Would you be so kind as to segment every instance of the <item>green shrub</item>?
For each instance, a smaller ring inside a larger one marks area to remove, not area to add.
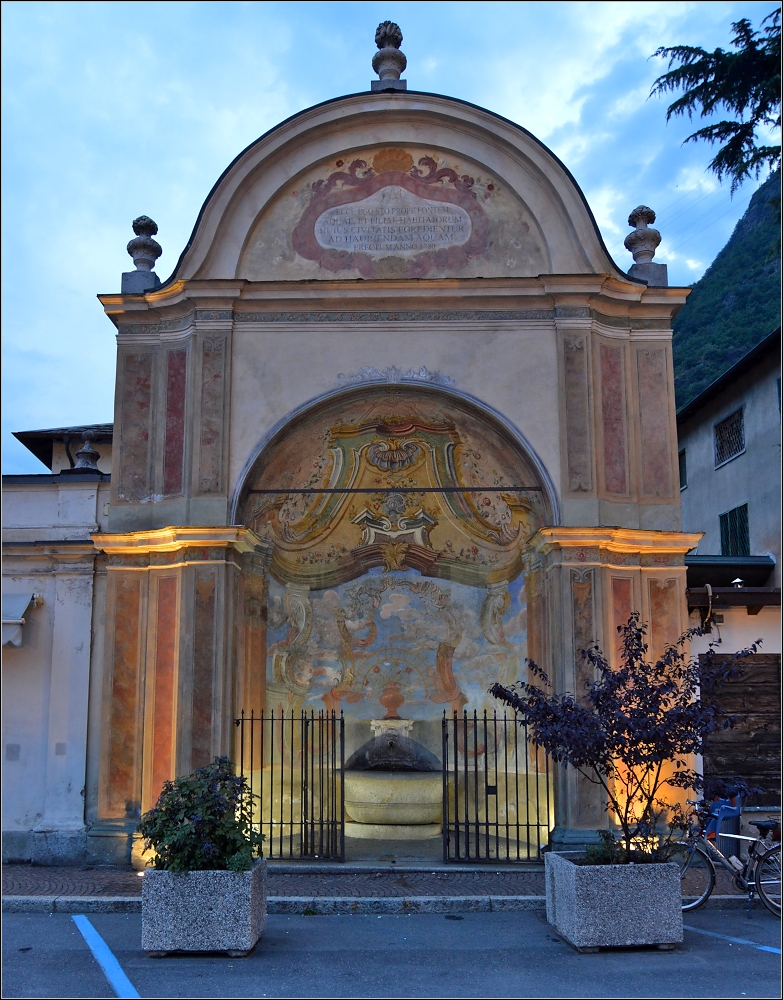
[[[154,849],[155,854],[148,864],[158,869],[181,872],[211,870],[243,871],[251,868],[254,857],[260,856],[263,836],[252,829],[252,800],[246,778],[235,775],[230,759],[224,756],[188,775],[166,782],[156,805],[142,816],[138,829],[145,841],[145,850]]]

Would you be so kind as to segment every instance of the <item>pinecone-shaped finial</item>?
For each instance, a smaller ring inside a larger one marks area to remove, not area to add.
[[[372,62],[373,68],[381,79],[371,82],[372,91],[387,90],[407,90],[407,82],[400,79],[401,73],[405,70],[407,63],[406,57],[400,50],[403,38],[402,32],[396,22],[386,21],[380,24],[376,30],[375,41],[379,51],[375,53]]]

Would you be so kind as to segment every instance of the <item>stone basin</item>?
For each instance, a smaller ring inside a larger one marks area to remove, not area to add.
[[[427,839],[441,835],[443,783],[442,773],[424,772],[345,771],[346,836],[367,839]]]

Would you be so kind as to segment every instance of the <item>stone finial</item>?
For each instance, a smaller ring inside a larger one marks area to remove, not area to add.
[[[402,32],[397,24],[386,20],[378,26],[375,37],[375,41],[379,50],[372,59],[372,67],[381,79],[371,82],[371,90],[375,91],[388,90],[407,90],[407,83],[399,78],[407,65],[407,59],[400,49],[403,38]]]
[[[649,226],[656,221],[655,211],[641,204],[631,212],[628,218],[628,225],[636,228],[624,238],[624,245],[633,255],[634,263],[628,273],[632,277],[644,280],[649,285],[668,286],[668,274],[666,265],[653,263],[653,258],[662,238],[659,231]]]
[[[656,216],[654,211],[646,206],[639,206],[629,214],[628,225],[636,227],[634,231],[626,236],[624,243],[625,247],[632,253],[635,263],[650,263],[655,255],[655,251],[661,241],[661,235],[658,230],[649,228],[649,224],[655,222]]]
[[[99,472],[97,463],[100,456],[98,452],[92,445],[92,441],[94,441],[96,436],[95,432],[88,430],[82,433],[83,446],[76,453],[76,461],[73,471],[86,471]]]
[[[162,255],[162,249],[159,243],[152,238],[158,231],[157,224],[150,218],[144,215],[135,219],[131,225],[136,236],[127,244],[127,252],[133,259],[136,271],[122,273],[122,294],[142,294],[160,285],[160,280],[153,270],[156,260]]]
[[[152,271],[158,258],[162,253],[162,247],[151,237],[158,233],[158,228],[155,222],[147,216],[141,216],[133,221],[132,227],[136,237],[127,244],[127,252],[132,257],[137,270]]]

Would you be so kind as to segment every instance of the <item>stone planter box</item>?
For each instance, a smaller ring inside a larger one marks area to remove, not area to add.
[[[595,950],[601,947],[656,945],[662,948],[670,948],[683,941],[680,874],[677,864],[607,865],[579,866],[562,855],[547,853],[545,857],[547,921],[555,927],[562,937],[579,950]]]
[[[260,858],[247,872],[207,871],[180,873],[149,869],[144,874],[142,893],[142,948],[153,957],[160,957],[171,952],[194,952],[223,951],[234,957],[246,956],[254,948],[266,925],[266,861]]]

